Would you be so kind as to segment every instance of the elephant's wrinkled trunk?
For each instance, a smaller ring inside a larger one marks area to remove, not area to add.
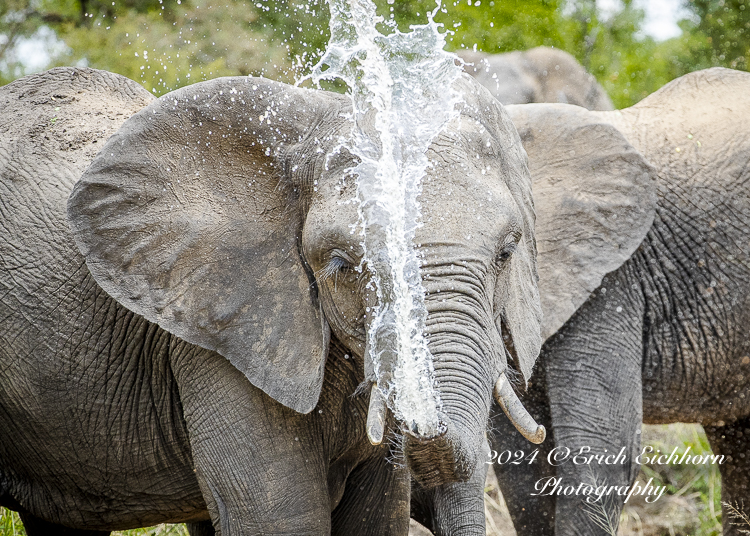
[[[429,294],[426,303],[428,310],[427,329],[428,347],[433,357],[435,379],[442,404],[440,417],[446,432],[430,439],[418,438],[406,430],[404,441],[404,453],[414,478],[425,488],[452,482],[465,481],[470,478],[479,459],[483,455],[484,433],[488,419],[492,388],[500,366],[500,356],[495,352],[502,348],[499,336],[492,320],[491,311],[484,311],[470,295],[444,292],[436,298]]]

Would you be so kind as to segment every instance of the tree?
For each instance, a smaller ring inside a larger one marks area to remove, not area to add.
[[[437,20],[444,23],[446,28],[455,33],[447,40],[453,49],[474,48],[490,53],[495,53],[526,49],[541,45],[565,48],[569,45],[568,29],[558,0],[463,0],[441,13]]]
[[[1,20],[11,21],[0,26],[0,69],[5,73],[3,83],[25,74],[15,58],[11,68],[7,58],[21,37],[31,35],[43,25],[49,26],[66,45],[65,50],[53,59],[53,65],[84,65],[116,72],[140,82],[149,90],[158,95],[190,83],[219,76],[240,75],[263,75],[280,80],[294,81],[295,73],[318,57],[317,50],[325,47],[327,40],[327,9],[317,2],[224,0],[219,4],[210,0],[11,0]]]
[[[750,0],[690,0],[687,5],[695,16],[683,22],[684,48],[701,67],[720,66],[743,70],[750,68]],[[679,59],[684,63],[686,59],[684,55]]]
[[[310,70],[328,41],[328,9],[323,0],[43,0],[0,0],[0,84],[25,74],[15,51],[19,43],[46,28],[66,44],[54,56],[54,65],[85,65],[114,71],[134,79],[158,95],[196,81],[219,76],[259,74],[289,82]],[[624,0],[618,12],[604,17],[597,0],[456,0],[438,13],[435,19],[444,25],[449,49],[476,48],[491,53],[525,49],[541,45],[556,47],[571,53],[598,78],[619,108],[631,105],[676,77],[697,69],[718,65],[747,70],[750,53],[750,0],[685,0],[693,15],[680,23],[683,35],[658,43],[641,32],[645,14],[629,0]],[[427,12],[436,9],[435,0],[376,0],[380,14],[406,32],[411,24],[425,23]]]
[[[50,22],[48,16],[36,10],[33,0],[4,0],[0,5],[0,84],[4,84],[24,74],[23,66],[16,53],[16,48],[21,40],[32,36],[44,22]]]

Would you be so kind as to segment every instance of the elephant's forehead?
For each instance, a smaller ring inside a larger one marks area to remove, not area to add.
[[[421,218],[422,226],[417,230],[415,238],[419,244],[463,244],[481,255],[485,253],[494,254],[498,241],[502,241],[507,234],[521,231],[522,227],[522,220],[520,212],[508,190],[501,181],[454,180],[429,187],[425,186],[420,201],[422,212]]]

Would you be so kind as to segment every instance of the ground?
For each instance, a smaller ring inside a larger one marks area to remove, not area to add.
[[[652,478],[661,485],[667,485],[667,493],[654,503],[650,504],[631,498],[620,518],[620,526],[617,536],[716,536],[721,534],[720,478],[717,466],[707,465],[695,466],[685,465],[644,466],[638,478],[642,483]],[[643,445],[652,445],[657,449],[670,452],[677,446],[681,453],[690,445],[692,453],[705,453],[711,450],[699,425],[675,424],[662,426],[643,426]],[[498,488],[494,474],[490,471],[486,485],[485,502],[488,536],[516,536],[506,507]],[[157,527],[113,533],[113,536],[188,536],[184,525],[162,525]],[[25,536],[25,532],[16,514],[0,508],[0,536]],[[429,532],[413,522],[409,536],[429,536]],[[739,523],[745,522],[738,518]]]

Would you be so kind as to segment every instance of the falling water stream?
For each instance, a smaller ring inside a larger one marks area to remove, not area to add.
[[[370,310],[366,361],[371,373],[396,417],[421,436],[429,437],[441,434],[440,399],[435,386],[433,363],[424,336],[426,315],[425,292],[421,282],[419,257],[414,243],[415,233],[421,222],[419,200],[421,181],[430,165],[426,153],[432,141],[457,114],[456,105],[461,99],[452,86],[461,72],[454,55],[443,50],[445,40],[433,18],[440,7],[440,0],[424,25],[411,26],[411,32],[400,32],[392,21],[385,23],[371,0],[329,0],[331,38],[327,50],[310,77],[316,81],[340,78],[348,85],[353,107],[351,136],[342,142],[342,146],[357,157],[359,162],[352,170],[357,178],[358,224],[364,252],[362,267],[369,271],[377,300],[374,310]],[[386,34],[380,33],[378,26],[391,31]]]

